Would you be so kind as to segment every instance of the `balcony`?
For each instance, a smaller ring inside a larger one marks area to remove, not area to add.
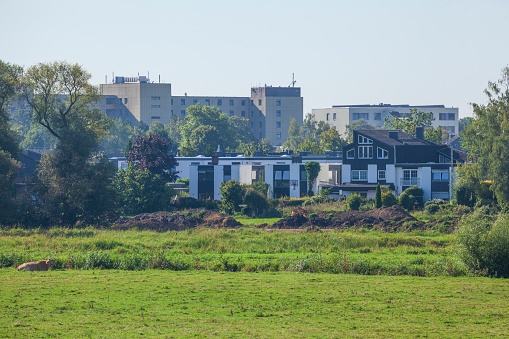
[[[400,181],[400,186],[420,186],[420,178],[401,178]]]

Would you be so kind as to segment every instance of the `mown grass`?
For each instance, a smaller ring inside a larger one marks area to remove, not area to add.
[[[48,230],[26,230],[20,229],[0,230],[0,267],[17,266],[23,262],[51,258],[57,259],[57,268],[90,269],[95,268],[133,270],[158,269],[183,270],[245,271],[250,272],[279,271],[345,273],[380,275],[456,276],[465,274],[465,270],[456,260],[454,254],[454,236],[430,233],[392,234],[365,231],[309,233],[261,230],[248,228],[229,230],[203,228],[179,232],[158,233],[150,231],[119,231],[92,229],[72,229],[57,228]]]
[[[0,333],[2,338],[128,338],[137,337],[160,338],[202,337],[291,338],[397,338],[420,337],[440,338],[457,337],[493,338],[506,336],[509,310],[507,282],[499,279],[438,277],[434,278],[317,274],[222,272],[200,271],[177,272],[156,270],[136,271],[101,270],[52,270],[48,272],[17,272],[12,268],[2,268],[0,272],[0,283],[2,294],[0,313]]]

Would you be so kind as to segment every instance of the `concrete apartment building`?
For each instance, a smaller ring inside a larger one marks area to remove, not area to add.
[[[300,87],[276,87],[268,86],[251,88],[251,97],[201,96],[172,96],[170,83],[154,83],[144,76],[130,77],[116,76],[112,84],[100,84],[100,90],[104,100],[96,105],[108,116],[125,119],[133,122],[142,121],[148,124],[157,121],[166,124],[173,118],[185,116],[187,107],[197,104],[212,106],[229,116],[236,116],[248,119],[250,123],[252,133],[259,139],[268,138],[274,146],[281,146],[287,139],[291,119],[295,118],[299,124],[303,122],[303,100]]]
[[[451,136],[457,134],[459,130],[459,109],[454,107],[446,107],[443,105],[421,105],[417,106],[403,105],[381,104],[377,105],[335,105],[330,108],[312,109],[312,113],[314,114],[317,121],[324,121],[335,127],[341,135],[345,135],[346,131],[346,125],[349,125],[357,120],[363,119],[372,125],[380,127],[384,125],[385,118],[390,115],[400,118],[404,118],[413,109],[427,113],[432,113],[434,120],[432,126],[435,127],[441,126],[451,134]]]

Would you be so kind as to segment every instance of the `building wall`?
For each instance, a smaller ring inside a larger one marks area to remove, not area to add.
[[[372,105],[374,106],[353,107],[336,107],[317,109],[311,110],[317,121],[325,121],[335,128],[343,137],[346,133],[346,125],[349,125],[365,115],[362,114],[368,115],[366,120],[369,124],[380,127],[384,126],[385,118],[390,115],[389,111],[396,111],[402,114],[410,113],[411,108],[427,113],[432,113],[434,120],[431,126],[436,127],[441,126],[452,131],[456,135],[459,131],[459,109],[452,107],[443,107],[443,105],[427,106],[409,106],[405,105],[399,106],[384,106]],[[442,117],[450,117],[446,114],[454,114],[454,120],[440,120],[440,113],[443,113]]]

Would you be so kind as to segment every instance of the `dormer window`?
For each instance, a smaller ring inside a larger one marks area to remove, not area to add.
[[[355,157],[355,149],[351,149],[346,152],[347,158],[348,159],[354,159]]]
[[[373,143],[372,139],[370,139],[362,135],[358,135],[358,144],[371,144]]]
[[[377,158],[380,159],[388,159],[388,151],[382,148],[378,147],[377,148]]]

